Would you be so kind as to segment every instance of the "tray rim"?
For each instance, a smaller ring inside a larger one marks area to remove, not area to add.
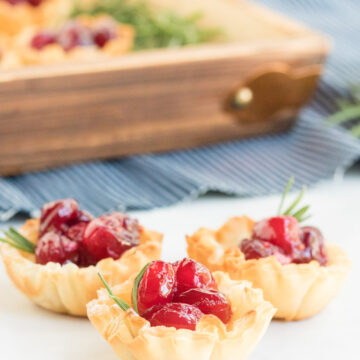
[[[270,38],[262,39],[207,43],[176,48],[164,48],[136,51],[120,56],[100,60],[86,61],[48,65],[35,65],[0,71],[0,84],[20,80],[30,80],[44,78],[69,76],[87,73],[91,74],[125,70],[150,68],[156,66],[168,66],[179,64],[221,60],[230,58],[253,55],[268,51],[274,51],[282,47],[289,51],[293,47],[297,50],[304,49],[326,57],[332,46],[332,42],[328,37],[305,25],[265,6],[242,0],[220,0],[230,4],[248,8],[251,12],[265,22],[293,33],[287,37],[276,37],[269,42]],[[215,3],[219,0],[206,0]]]

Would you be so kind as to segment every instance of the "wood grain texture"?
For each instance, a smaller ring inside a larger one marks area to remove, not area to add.
[[[257,41],[251,35],[248,42],[243,39],[224,44],[212,44],[173,50],[160,50],[137,53],[103,62],[94,63],[90,62],[59,66],[23,69],[0,73],[0,174],[6,175],[84,160],[109,158],[124,155],[184,148],[283,130],[291,127],[296,113],[313,91],[328,49],[327,41],[298,24],[294,24],[261,8],[231,0],[211,0],[205,10],[211,22],[216,11],[216,4],[220,4],[221,11],[236,12],[250,24],[250,19],[268,35],[260,37],[261,30],[257,30]],[[250,84],[255,92],[254,102],[247,108],[241,111],[229,111],[226,104],[235,89]],[[182,1],[184,8],[196,10],[198,5],[205,6],[203,0],[193,1]],[[241,30],[241,24],[235,23],[233,33]],[[273,39],[268,38],[270,26],[273,26]],[[155,0],[159,5],[173,1]],[[228,19],[222,18],[221,22],[228,24]],[[258,74],[263,74],[260,80]]]

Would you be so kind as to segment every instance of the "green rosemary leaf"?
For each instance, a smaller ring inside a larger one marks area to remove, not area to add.
[[[285,199],[288,193],[291,189],[293,185],[294,181],[294,177],[292,175],[288,181],[288,182],[282,195],[280,204],[278,210],[278,215],[281,215],[282,208],[284,204]]]
[[[307,205],[307,206],[302,207],[301,209],[297,211],[293,214],[291,215],[295,218],[300,222],[301,218],[303,218],[303,214],[304,216],[309,209],[311,207]]]
[[[159,10],[151,7],[146,1],[140,0],[136,1],[126,0],[98,0],[90,7],[81,5],[81,1],[76,2],[72,14],[73,17],[83,14],[95,15],[106,14],[110,14],[117,22],[128,24],[133,26],[135,30],[134,50],[139,50],[157,48],[176,47],[193,44],[197,44],[217,40],[223,36],[221,29],[205,27],[200,24],[202,14],[196,13],[185,16],[181,16],[170,10]]]
[[[35,251],[35,245],[23,236],[12,227],[10,227],[8,231],[4,232],[8,238],[9,238],[15,242],[19,245],[22,246],[30,251],[34,253]]]
[[[131,308],[127,303],[118,297],[114,295],[108,284],[100,273],[97,274],[108,292],[110,298],[113,299],[116,304],[124,311],[126,311]]]
[[[6,243],[7,244],[15,248],[16,248],[25,252],[34,253],[34,252],[25,247],[22,246],[16,243],[15,243],[3,238],[0,238],[0,242]]]
[[[298,196],[295,200],[287,209],[283,214],[284,215],[291,215],[291,213],[299,203],[303,197],[305,193],[307,187],[303,186],[301,191]]]
[[[352,120],[360,117],[360,104],[356,104],[352,105],[348,105],[346,108],[345,106],[339,111],[329,117],[328,116],[328,121],[333,124],[341,124],[350,120]]]
[[[303,217],[302,216],[299,220],[298,219],[299,223],[301,223],[309,219],[310,217],[311,219],[311,215],[307,215]]]
[[[136,277],[134,283],[132,295],[132,300],[134,307],[135,310],[138,314],[137,297],[139,285],[143,277],[146,270],[150,264],[151,263],[147,263],[139,273]]]
[[[352,131],[350,131],[352,135],[356,137],[360,137],[360,123],[356,125],[350,130]]]

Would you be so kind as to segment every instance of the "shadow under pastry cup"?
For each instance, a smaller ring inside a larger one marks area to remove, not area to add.
[[[255,222],[249,218],[244,216],[231,218],[217,231],[204,228],[199,229],[191,236],[187,236],[188,255],[206,266],[212,271],[220,270],[229,274],[232,279],[239,280],[249,280],[255,288],[263,289],[264,298],[269,301],[278,309],[275,318],[287,320],[299,320],[313,316],[325,308],[339,293],[350,271],[351,264],[345,252],[339,247],[333,244],[327,244],[328,264],[322,267],[316,260],[303,264],[292,263],[283,265],[273,256],[258,259],[246,260],[239,247],[242,240],[251,238]]]
[[[85,16],[80,16],[75,19],[78,23],[91,29],[102,24],[108,22],[114,23],[116,36],[110,40],[101,48],[94,45],[77,46],[69,51],[65,51],[61,45],[56,43],[48,45],[41,49],[36,49],[31,46],[34,36],[44,31],[53,30],[45,27],[37,26],[27,27],[14,38],[13,46],[9,50],[12,54],[12,61],[9,59],[0,66],[4,69],[11,69],[24,66],[39,65],[49,65],[67,63],[73,63],[86,61],[88,62],[100,60],[127,53],[132,49],[135,35],[134,28],[129,25],[116,23],[112,18],[106,15],[100,15],[95,17]]]
[[[56,24],[64,20],[69,15],[72,5],[72,0],[44,0],[39,6],[33,6],[26,2],[13,5],[4,0],[0,0],[0,33],[10,36],[13,36],[21,32],[25,28],[29,26],[44,26]]]
[[[213,275],[220,291],[225,294],[231,303],[233,315],[229,323],[225,325],[220,319],[213,315],[204,315],[197,324],[195,331],[162,326],[151,327],[149,322],[140,316],[132,309],[124,311],[114,303],[105,290],[99,290],[98,298],[88,303],[88,317],[92,323],[111,346],[119,358],[123,360],[186,360],[190,359],[203,360],[213,360],[246,359],[263,335],[267,328],[276,309],[268,302],[263,299],[261,290],[252,288],[250,283],[246,281],[231,280],[227,274],[217,271]],[[132,279],[127,282],[112,288],[114,294],[130,304],[133,281]]]
[[[3,243],[0,244],[0,251],[7,273],[16,287],[33,302],[46,309],[56,312],[79,316],[86,316],[86,304],[97,296],[97,290],[103,287],[98,275],[99,271],[109,284],[119,284],[129,279],[132,275],[137,273],[149,262],[160,258],[161,254],[162,235],[156,232],[142,229],[140,233],[139,245],[127,250],[117,261],[110,258],[103,259],[94,266],[80,267],[71,263],[63,265],[51,262],[45,265],[36,264],[34,255],[22,251]],[[38,237],[39,225],[39,219],[30,219],[22,226],[20,233],[36,245]]]

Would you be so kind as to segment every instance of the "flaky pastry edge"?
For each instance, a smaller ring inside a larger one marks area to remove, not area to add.
[[[34,255],[23,252],[4,243],[0,243],[0,254],[2,258],[8,275],[16,287],[33,302],[46,309],[56,312],[79,316],[86,316],[86,304],[96,297],[98,289],[103,287],[98,275],[99,271],[109,284],[118,284],[128,280],[131,275],[136,274],[149,262],[161,258],[162,234],[152,231],[141,229],[140,244],[128,250],[117,260],[110,258],[103,259],[94,266],[80,268],[74,264],[66,264],[62,266],[52,262],[45,265],[35,264]],[[35,244],[38,238],[39,219],[30,219],[21,227],[20,232]]]
[[[36,33],[48,28],[40,26],[31,26],[26,28],[14,38],[12,45],[7,48],[0,63],[0,68],[5,70],[14,69],[25,66],[50,65],[65,63],[74,63],[86,61],[94,61],[127,53],[131,50],[134,42],[135,32],[134,28],[130,25],[117,23],[116,28],[118,36],[107,43],[104,47],[100,49],[95,46],[79,46],[68,52],[64,51],[60,45],[56,44],[49,45],[41,50],[36,50],[31,47],[31,40]],[[99,15],[94,17],[83,15],[75,18],[86,26],[93,26],[95,23],[110,19],[115,22],[109,15]]]
[[[351,263],[346,253],[339,246],[332,244],[327,244],[327,249],[329,261],[327,266],[321,266],[316,260],[306,264],[295,264],[281,265],[274,256],[253,260],[246,260],[238,245],[246,238],[251,238],[254,221],[247,216],[230,218],[218,231],[205,228],[198,229],[192,236],[186,236],[188,247],[187,251],[189,256],[207,266],[211,271],[220,270],[226,272],[233,279],[250,281],[254,287],[262,289],[264,294],[264,298],[269,301],[278,309],[275,318],[287,320],[301,320],[315,315],[325,308],[339,293],[347,277],[351,267]]]
[[[151,327],[149,322],[135,313],[133,309],[124,312],[109,298],[107,292],[103,290],[98,291],[98,298],[90,302],[87,307],[89,319],[122,360],[186,360],[190,359],[203,360],[211,360],[246,359],[250,353],[259,341],[266,330],[276,310],[271,304],[263,299],[261,290],[252,288],[250,283],[246,281],[231,280],[229,276],[222,272],[215,272],[214,276],[219,288],[228,298],[232,305],[233,315],[229,324],[225,325],[216,317],[212,315],[205,315],[198,323],[195,331],[184,329],[176,330],[175,328],[162,326]],[[130,304],[133,279],[112,289],[115,294]]]
[[[0,1],[0,34],[8,36],[13,36],[21,32],[26,26],[44,26],[57,24],[64,20],[69,15],[72,5],[72,0],[47,0],[40,5],[35,7],[25,3],[14,5],[12,5],[4,1]]]

